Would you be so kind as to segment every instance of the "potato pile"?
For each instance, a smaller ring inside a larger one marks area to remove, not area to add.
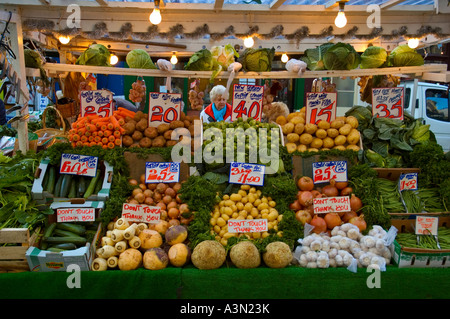
[[[229,238],[234,237],[246,236],[249,240],[268,237],[271,229],[277,231],[277,236],[282,237],[282,232],[278,230],[278,223],[282,220],[282,215],[275,209],[276,203],[271,197],[261,196],[261,191],[249,185],[242,185],[239,191],[230,195],[223,195],[222,200],[215,206],[210,218],[211,234],[214,235],[216,240],[226,247]],[[268,219],[268,231],[263,232],[245,233],[229,233],[227,223],[229,219]]]
[[[336,117],[336,119],[330,122],[322,120],[315,124],[309,123],[305,123],[305,107],[298,112],[290,113],[287,117],[281,116],[276,119],[276,123],[282,127],[283,134],[285,138],[285,146],[290,154],[296,151],[303,152],[307,151],[314,152],[321,150],[337,149],[342,150],[347,149],[357,151],[361,148],[358,145],[360,141],[360,133],[357,128],[359,124],[357,118],[353,116],[343,117]]]
[[[167,221],[170,225],[178,225],[182,224],[187,226],[194,219],[194,213],[190,211],[188,205],[182,202],[178,192],[181,187],[181,183],[145,183],[145,173],[140,176],[139,182],[135,179],[129,179],[129,184],[135,186],[130,196],[127,200],[127,203],[138,204],[143,204],[151,206],[157,206],[161,208],[160,220]]]
[[[125,123],[123,126],[125,132],[122,139],[122,143],[124,147],[140,147],[144,148],[157,147],[169,147],[173,146],[179,142],[179,140],[172,140],[171,137],[172,131],[178,128],[183,128],[187,131],[179,135],[194,136],[194,120],[199,120],[199,118],[187,115],[181,111],[180,120],[173,121],[169,124],[163,123],[156,127],[148,127],[148,114],[138,111],[133,118],[129,117],[125,117]],[[181,138],[182,142],[190,143],[192,147],[194,151],[194,139],[187,139],[185,141]]]

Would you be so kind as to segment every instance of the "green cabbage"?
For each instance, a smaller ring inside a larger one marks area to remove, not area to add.
[[[360,56],[353,46],[349,44],[345,43],[339,42],[330,47],[324,54],[323,59],[324,66],[328,70],[351,70],[357,68],[359,65],[361,60]]]
[[[152,61],[150,56],[147,51],[146,51],[142,49],[134,49],[129,52],[126,57],[126,61],[128,65],[130,68],[147,69],[156,69],[155,65]]]
[[[76,61],[76,65],[81,65],[102,66],[110,66],[110,53],[108,49],[104,46],[100,44],[92,44],[80,55]]]
[[[384,48],[376,46],[370,46],[362,53],[361,57],[361,61],[360,68],[363,69],[374,68],[378,68],[386,64],[388,54],[387,53],[387,52]]]
[[[185,66],[185,70],[200,71],[213,71],[210,79],[211,83],[222,69],[221,65],[217,61],[213,56],[211,52],[207,49],[201,49],[193,54],[190,58],[188,62]]]
[[[307,64],[308,69],[312,71],[320,70],[324,70],[325,68],[324,64],[322,59],[324,54],[329,48],[333,46],[333,43],[326,43],[312,49],[306,49],[305,51],[305,55],[300,59],[303,61]]]
[[[388,60],[390,66],[398,67],[409,66],[419,66],[424,65],[424,60],[422,56],[418,53],[417,53],[415,49],[410,48],[407,44],[397,46],[389,55]]]
[[[256,49],[252,48],[247,48],[243,53],[239,60],[242,65],[243,70],[246,71],[263,72],[267,72],[272,70],[272,63],[274,58],[275,52],[275,48],[272,47],[271,49],[265,48],[260,48]]]
[[[228,44],[224,46],[214,46],[211,48],[211,52],[214,59],[220,64],[223,69],[227,70],[230,64],[231,65],[234,61],[235,63],[235,57],[239,59],[239,55],[231,44]]]

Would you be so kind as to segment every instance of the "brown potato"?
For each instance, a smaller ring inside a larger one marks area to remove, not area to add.
[[[143,137],[143,133],[141,131],[135,130],[131,137],[132,137],[134,141],[140,141]]]
[[[123,146],[128,147],[130,147],[134,142],[131,136],[127,135],[124,135],[122,138],[122,142]]]
[[[139,142],[140,147],[144,148],[148,148],[152,146],[152,141],[151,139],[147,137],[143,137]]]
[[[327,134],[330,138],[334,138],[338,136],[339,135],[339,131],[338,130],[334,128],[329,128],[331,129],[327,129]]]
[[[293,132],[295,125],[292,123],[287,123],[283,125],[282,126],[282,130],[283,134],[287,135],[288,134]]]
[[[330,149],[335,146],[334,142],[334,139],[330,137],[327,137],[323,139],[323,148],[327,148]]]
[[[351,125],[352,127],[352,128],[356,129],[357,128],[359,124],[358,119],[354,116],[350,116],[346,117],[345,121],[346,123]]]
[[[147,127],[148,127],[148,123],[146,119],[142,118],[144,119],[139,120],[139,121],[136,125],[136,130],[138,130],[142,132],[144,132]]]
[[[308,148],[307,145],[301,144],[302,145],[298,145],[297,150],[299,152],[303,152],[307,151]]]
[[[331,126],[329,122],[324,120],[320,120],[317,124],[318,128],[321,129],[322,129],[326,130],[330,128]]]
[[[303,133],[300,137],[300,144],[307,145],[308,145],[312,142],[313,138],[311,134],[307,133]]]
[[[323,140],[317,137],[315,138],[313,138],[312,142],[310,144],[310,148],[320,149],[321,148],[323,144]]]
[[[288,133],[286,137],[288,142],[293,143],[295,143],[299,141],[299,135],[296,133]]]
[[[154,139],[153,139],[152,143],[152,147],[164,147],[166,143],[166,139],[163,136],[159,136]]]
[[[158,136],[158,132],[156,127],[148,127],[144,130],[144,134],[146,137],[153,138],[154,138]]]
[[[167,141],[165,146],[170,147],[171,147],[177,144],[179,142],[174,140],[173,140],[169,140]]]
[[[186,115],[182,110],[180,113],[180,120],[183,121],[186,119]]]
[[[327,133],[325,129],[319,128],[315,133],[315,134],[318,138],[323,139],[327,137]]]
[[[344,124],[343,126],[339,128],[339,132],[341,135],[345,135],[345,136],[349,134],[352,129],[352,126],[349,124]]]
[[[345,125],[345,121],[341,119],[336,119],[332,121],[330,125],[332,129],[333,128],[338,129]]]
[[[303,130],[307,133],[312,135],[313,134],[317,131],[317,125],[311,123],[307,123],[306,125],[305,123],[305,130]]]
[[[342,135],[338,135],[334,140],[335,145],[337,146],[344,145],[346,142],[346,136]]]
[[[168,124],[162,123],[164,124],[161,124],[157,126],[157,130],[159,134],[165,134],[163,133],[170,129],[170,125]]]
[[[137,122],[138,122],[142,119],[145,119],[145,116],[143,112],[141,111],[137,111],[134,116],[134,120]]]
[[[176,121],[173,121],[169,124],[169,128],[173,130],[174,129],[181,127],[184,127],[184,122],[182,121],[174,120]]]
[[[292,153],[297,150],[297,145],[294,143],[286,143],[286,145],[285,145],[288,152],[288,153]]]
[[[171,140],[171,135],[173,131],[171,128],[170,130],[166,131],[165,133],[164,131],[163,137],[167,140]]]
[[[296,124],[294,128],[294,132],[298,134],[299,135],[301,135],[304,131],[304,123],[299,123],[297,124]]]
[[[125,134],[128,135],[132,135],[134,133],[135,129],[136,122],[135,121],[132,121],[128,122],[123,125],[123,129],[125,130]]]

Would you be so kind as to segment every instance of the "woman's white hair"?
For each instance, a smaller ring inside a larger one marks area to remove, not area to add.
[[[221,96],[225,98],[226,99],[228,99],[228,92],[225,86],[221,85],[215,85],[211,90],[209,94],[210,94],[210,99],[211,101],[215,100],[218,96]]]

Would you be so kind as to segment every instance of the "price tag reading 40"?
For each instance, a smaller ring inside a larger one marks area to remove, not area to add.
[[[165,93],[151,92],[149,96],[149,121],[148,125],[152,127],[156,127],[163,123],[168,124],[175,120],[179,120],[181,115],[181,106],[182,98],[181,94],[175,93]]]
[[[328,122],[333,121],[336,117],[336,109],[337,93],[329,92],[317,92],[319,93],[312,92],[307,93],[305,121],[307,123],[317,124],[320,120],[324,120]]]
[[[399,182],[398,186],[400,192],[404,190],[417,190],[418,186],[417,185],[418,173],[404,173],[406,174],[401,174],[399,178]]]
[[[174,162],[146,162],[145,179],[146,183],[171,183],[178,182],[179,180],[180,167],[180,163]]]
[[[372,89],[372,111],[373,115],[379,117],[394,118],[398,119],[403,120],[404,91],[404,87],[394,87],[392,88],[376,88]]]
[[[245,120],[248,118],[252,118],[258,121],[261,121],[262,111],[262,106],[264,91],[264,87],[255,85],[246,85],[236,84],[233,86],[232,117],[232,122],[238,118],[242,118]]]
[[[245,163],[231,162],[230,166],[229,179],[229,183],[238,184],[243,184],[259,186],[264,186],[264,181],[265,167],[264,165],[254,164]]]
[[[314,184],[319,183],[329,182],[330,180],[334,180],[337,182],[347,182],[347,161],[329,161],[327,162],[314,162],[312,167],[313,173],[313,180]]]
[[[84,117],[90,115],[98,115],[101,117],[108,117],[112,115],[114,110],[113,102],[113,94],[108,90],[83,90],[80,94],[81,117]]]

